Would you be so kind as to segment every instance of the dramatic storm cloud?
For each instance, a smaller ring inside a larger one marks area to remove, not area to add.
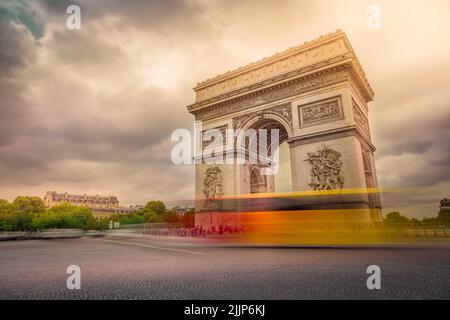
[[[160,199],[173,203],[194,197],[194,169],[190,166],[174,166],[170,160],[170,133],[177,128],[192,128],[193,118],[184,107],[194,101],[193,86],[199,81],[341,28],[347,33],[376,94],[370,113],[380,185],[390,191],[384,196],[386,210],[399,209],[412,216],[434,215],[440,198],[450,197],[450,151],[448,144],[450,133],[450,62],[450,45],[448,38],[450,4],[445,0],[413,4],[409,1],[378,1],[382,16],[382,30],[369,30],[366,26],[368,1],[261,1],[119,1],[42,1],[2,1],[0,7],[0,198],[13,199],[17,194],[41,195],[50,190],[118,195],[123,204],[143,203],[151,199]],[[66,29],[66,7],[71,4],[80,4],[82,24],[80,31]]]

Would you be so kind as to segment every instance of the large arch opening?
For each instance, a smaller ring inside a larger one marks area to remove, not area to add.
[[[260,129],[267,129],[267,140],[265,144],[258,143],[257,155],[266,155],[272,160],[271,165],[277,167],[275,175],[264,175],[261,171],[266,165],[259,162],[250,166],[249,171],[250,193],[261,193],[288,192],[292,191],[291,160],[289,146],[287,142],[292,136],[291,128],[288,122],[284,118],[277,115],[269,114],[265,114],[252,119],[242,128],[244,133],[248,130],[254,130],[258,133]],[[271,130],[279,129],[279,136],[278,145],[275,141],[271,141]],[[247,137],[245,141],[247,151],[252,142],[251,138]],[[260,148],[268,148],[263,150]],[[260,139],[260,134],[257,138]]]

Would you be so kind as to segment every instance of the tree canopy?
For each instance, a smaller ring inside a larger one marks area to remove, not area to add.
[[[45,206],[41,198],[34,196],[28,197],[30,196],[18,196],[13,202],[14,206],[15,204],[19,210],[25,213],[32,214],[37,214],[41,213],[45,211]]]
[[[34,219],[33,224],[34,229],[68,228],[76,228],[87,229],[90,227],[95,225],[95,220],[91,209],[85,207],[70,205],[72,204],[62,204],[54,206]]]
[[[152,201],[148,202],[144,209],[144,210],[156,212],[154,213],[158,214],[162,214],[166,212],[166,208],[165,204],[161,201],[157,200],[158,201]]]
[[[403,216],[398,212],[390,212],[392,213],[388,213],[384,219],[384,222],[387,224],[400,224],[409,223],[410,221],[407,217]]]

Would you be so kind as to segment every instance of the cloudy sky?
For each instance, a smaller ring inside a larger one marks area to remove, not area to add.
[[[349,1],[304,0],[282,1],[243,0],[141,1],[106,0],[102,1],[7,1],[0,2],[0,198],[12,200],[18,195],[43,195],[48,190],[117,195],[123,204],[143,203],[151,199],[161,199],[171,203],[194,197],[194,172],[191,166],[174,166],[170,160],[170,134],[176,128],[192,128],[193,118],[185,109],[194,99],[193,86],[199,81],[312,39],[340,28],[346,32],[365,70],[376,95],[371,107],[370,121],[374,142],[377,147],[376,161],[381,188],[389,191],[384,196],[386,210],[400,209],[411,216],[434,215],[440,198],[450,197],[450,40],[450,2],[446,0],[418,1],[359,0]],[[66,7],[77,3],[81,8],[81,30],[69,30],[66,26]],[[381,9],[381,30],[369,30],[366,25],[368,4],[377,4]]]

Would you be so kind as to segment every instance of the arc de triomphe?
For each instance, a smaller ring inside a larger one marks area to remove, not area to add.
[[[280,142],[288,142],[290,151],[292,186],[293,192],[306,192],[317,191],[317,195],[311,203],[314,209],[339,208],[352,208],[367,209],[363,219],[367,223],[381,221],[381,207],[378,193],[370,191],[378,187],[374,161],[375,148],[372,142],[368,120],[369,104],[373,99],[374,94],[363,70],[344,32],[339,30],[275,55],[199,83],[195,86],[196,100],[188,109],[202,125],[202,130],[215,129],[223,132],[227,129],[243,129],[278,128],[280,132]],[[259,166],[250,164],[209,164],[202,161],[201,154],[196,160],[196,224],[206,227],[233,224],[221,199],[262,192],[267,193],[274,192],[273,177],[261,175]],[[333,191],[324,196],[319,193]],[[208,144],[203,137],[203,145]]]

